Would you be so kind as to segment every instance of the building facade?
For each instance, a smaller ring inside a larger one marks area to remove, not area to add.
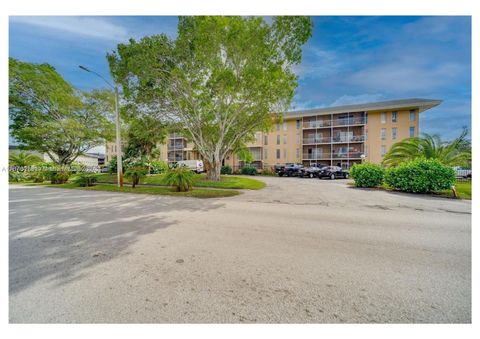
[[[374,163],[381,163],[384,155],[394,143],[409,137],[417,136],[419,132],[419,114],[440,104],[441,100],[419,99],[403,99],[398,100],[287,112],[280,121],[275,122],[273,129],[269,133],[259,132],[255,133],[255,140],[247,145],[254,158],[252,165],[260,169],[276,165],[292,163],[300,163],[304,165],[338,165],[345,169],[349,168],[355,163],[359,163],[363,160]],[[194,150],[193,144],[189,143],[183,136],[174,133],[169,136],[166,144],[160,146],[160,159],[170,163],[182,160],[198,159],[199,155]],[[229,154],[223,163],[236,169],[244,166],[243,162],[234,154]],[[107,144],[107,153],[106,158],[108,162],[114,154],[115,144]]]

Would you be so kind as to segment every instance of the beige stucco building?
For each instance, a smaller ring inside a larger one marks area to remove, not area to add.
[[[359,163],[363,160],[380,164],[384,155],[394,143],[406,138],[419,135],[419,113],[441,104],[440,100],[421,99],[415,98],[316,109],[286,112],[280,122],[275,122],[273,129],[269,133],[259,132],[255,133],[255,140],[247,145],[254,158],[253,165],[259,168],[271,167],[278,164],[299,163],[306,165],[316,164],[329,165],[337,165],[347,169],[354,163]],[[169,162],[194,159],[199,157],[192,144],[179,134],[170,134],[166,144],[160,146],[160,159]],[[225,164],[237,168],[244,165],[235,154],[229,154],[224,161]],[[115,144],[107,144],[106,152],[107,163],[115,153]]]

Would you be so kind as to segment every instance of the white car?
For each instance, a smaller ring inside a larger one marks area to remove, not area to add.
[[[187,167],[198,174],[204,172],[204,165],[202,160],[182,160],[184,161],[179,161],[177,162],[177,166],[183,166]]]

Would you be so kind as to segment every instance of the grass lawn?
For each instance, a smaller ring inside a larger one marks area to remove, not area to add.
[[[206,180],[206,174],[201,174],[199,175],[195,175],[194,187],[207,187],[231,189],[246,189],[257,190],[265,187],[265,183],[261,181],[251,178],[240,176],[236,176],[224,175],[221,177],[221,181],[217,182]],[[162,179],[164,175],[158,174],[155,175],[148,175],[140,180],[141,184],[163,185]],[[97,174],[98,182],[105,183],[116,183],[117,178],[115,174]],[[124,178],[125,184],[130,182],[129,178]]]
[[[176,196],[202,198],[213,198],[234,196],[240,194],[240,192],[235,190],[228,190],[195,188],[187,192],[178,192],[169,187],[163,186],[156,187],[138,186],[134,188],[127,186],[120,188],[112,184],[99,184],[89,187],[81,187],[72,183],[65,184],[47,184],[43,186],[70,189],[76,189],[100,191],[123,192],[129,193],[146,194]]]

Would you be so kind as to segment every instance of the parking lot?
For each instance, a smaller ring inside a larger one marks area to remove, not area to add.
[[[105,322],[312,323],[366,322],[409,323],[471,323],[471,203],[467,201],[353,188],[347,184],[348,180],[331,180],[261,177],[268,185],[264,190],[246,192],[236,197],[207,200],[33,187],[10,186],[10,322]]]

